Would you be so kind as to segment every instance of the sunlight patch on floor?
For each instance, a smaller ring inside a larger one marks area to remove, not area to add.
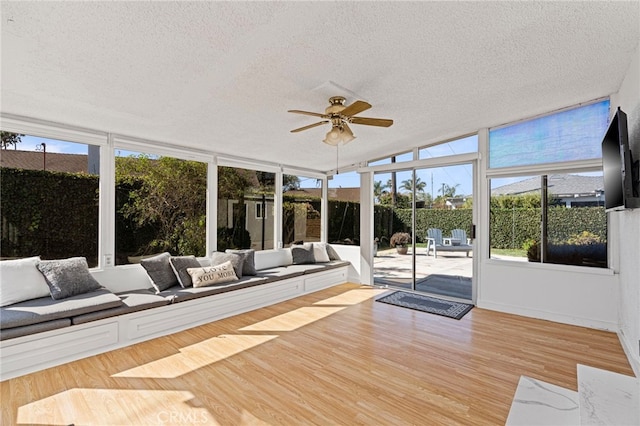
[[[338,295],[314,303],[314,306],[323,305],[355,305],[375,297],[389,290],[383,290],[367,288],[362,289],[350,290]]]
[[[180,349],[180,352],[130,369],[113,375],[115,377],[157,378],[172,379],[193,372],[198,369],[222,360],[277,338],[277,335],[220,335]]]
[[[240,329],[238,331],[261,331],[280,332],[293,331],[307,325],[343,310],[346,307],[325,307],[313,306],[311,307],[305,307],[294,310],[268,319]]]
[[[153,390],[129,390],[77,388],[65,391],[52,396],[35,401],[18,408],[16,423],[22,424],[45,424],[50,425],[93,424],[105,426],[119,426],[129,424],[154,424],[158,425],[183,424],[196,424],[219,425],[207,409],[194,405],[194,395],[187,391]]]

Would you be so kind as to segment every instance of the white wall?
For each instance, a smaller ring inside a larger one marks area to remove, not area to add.
[[[640,209],[610,213],[610,234],[617,239],[619,256],[619,299],[618,304],[619,336],[624,349],[637,376],[640,376],[640,226]],[[633,55],[633,59],[617,95],[612,97],[612,106],[619,106],[627,114],[630,144],[634,155],[634,159],[640,159],[640,44]]]
[[[361,246],[333,244],[331,245],[340,257],[342,261],[343,260],[351,262],[351,266],[349,267],[348,276],[347,278],[349,282],[356,283],[361,283],[361,276],[360,272],[361,268]]]
[[[488,260],[482,264],[478,292],[477,307],[570,324],[612,331],[618,331],[617,305],[618,301],[618,279],[611,271],[561,265],[542,265],[523,262]]]
[[[578,268],[556,267],[549,265],[516,265],[484,259],[480,266],[477,305],[481,307],[572,324],[615,331],[619,331],[621,340],[637,374],[640,373],[640,356],[639,352],[640,332],[640,209],[609,213],[609,246],[613,256],[611,264],[616,274],[603,274],[599,271]],[[633,55],[629,69],[618,93],[611,97],[612,111],[619,106],[628,114],[630,139],[635,158],[640,158],[640,83],[639,46]]]

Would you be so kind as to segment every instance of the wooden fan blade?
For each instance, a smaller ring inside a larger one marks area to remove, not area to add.
[[[303,131],[311,128],[316,127],[329,122],[330,121],[322,121],[316,123],[299,128],[290,131],[293,132],[291,133]]]
[[[352,124],[369,125],[383,127],[388,127],[393,124],[393,120],[389,119],[372,118],[358,117],[354,117],[349,120]]]
[[[371,106],[369,103],[362,101],[358,100],[353,103],[340,112],[341,115],[350,116],[352,116],[371,108]]]
[[[293,113],[307,115],[319,117],[324,118],[328,118],[328,116],[326,114],[311,112],[299,110],[288,110],[288,112]]]

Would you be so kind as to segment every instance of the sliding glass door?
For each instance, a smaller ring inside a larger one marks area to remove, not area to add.
[[[409,289],[413,288],[413,254],[415,250],[413,244],[413,223],[412,198],[409,191],[413,181],[413,171],[399,171],[378,174],[374,174],[374,280],[375,284]]]
[[[378,245],[374,260],[374,284],[409,290],[456,299],[472,300],[472,288],[475,228],[473,211],[474,171],[473,163],[460,164],[376,173],[374,177],[374,239]]]

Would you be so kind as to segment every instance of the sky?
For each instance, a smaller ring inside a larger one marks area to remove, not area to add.
[[[441,194],[442,183],[456,188],[456,194],[463,195],[472,195],[473,182],[471,165],[459,166],[441,167],[417,170],[417,178],[426,183],[425,191],[435,197]],[[425,148],[419,150],[419,159],[427,159],[476,152],[478,148],[477,134],[467,137]],[[337,174],[329,184],[330,188],[341,187],[359,187],[359,175],[355,173]],[[396,155],[396,163],[401,167],[402,162],[414,160],[411,152]],[[403,171],[395,175],[399,187],[404,180],[411,179],[411,172]],[[379,181],[385,184],[391,178],[391,173],[382,173],[374,175],[374,181]],[[391,164],[391,157],[369,162],[369,166]]]
[[[21,138],[21,142],[17,145],[17,149],[25,151],[42,151],[40,144],[44,143],[46,146],[46,152],[61,153],[82,154],[87,155],[88,149],[86,144],[82,144],[50,139],[26,135]]]

